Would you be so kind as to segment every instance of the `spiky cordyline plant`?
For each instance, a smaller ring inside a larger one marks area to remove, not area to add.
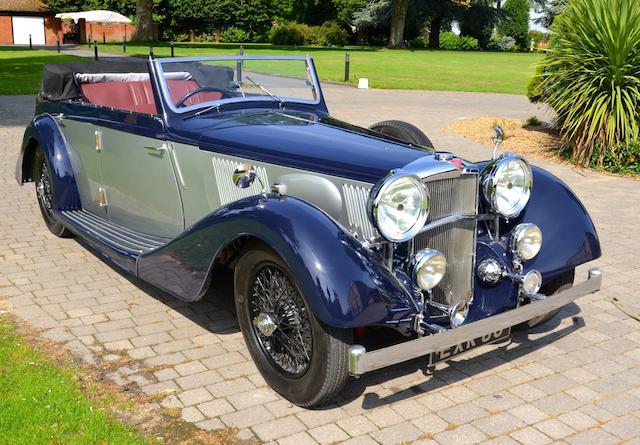
[[[554,23],[551,48],[544,60],[540,86],[543,100],[557,112],[558,125],[564,139],[571,146],[574,159],[583,165],[587,165],[594,156],[601,159],[605,150],[612,150],[616,146],[638,140],[640,124],[640,0],[572,0]]]

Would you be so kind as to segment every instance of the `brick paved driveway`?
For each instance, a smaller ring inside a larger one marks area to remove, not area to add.
[[[74,240],[52,237],[41,222],[32,185],[20,189],[13,178],[16,155],[34,100],[27,97],[1,97],[0,106],[0,294],[8,297],[16,313],[44,331],[43,335],[62,342],[89,362],[127,357],[134,361],[111,376],[117,383],[138,385],[147,393],[164,394],[162,405],[181,409],[182,417],[210,430],[227,425],[240,427],[240,437],[295,445],[338,442],[396,444],[402,442],[453,444],[484,442],[540,444],[558,442],[576,444],[639,443],[640,429],[640,323],[626,314],[640,315],[637,297],[640,292],[640,201],[640,182],[574,170],[569,167],[540,163],[562,178],[576,191],[594,217],[606,256],[597,262],[606,272],[604,288],[599,294],[581,299],[536,333],[516,336],[509,346],[498,349],[490,346],[441,366],[435,375],[427,378],[416,361],[374,373],[351,383],[337,404],[313,412],[294,407],[267,387],[251,361],[229,307],[228,292],[214,291],[203,302],[184,304],[115,271]],[[408,119],[425,129],[440,148],[454,149],[472,159],[488,157],[488,149],[438,130],[442,122],[462,116],[496,114],[519,117],[542,113],[517,96],[450,93],[367,91],[328,86],[326,92],[334,115],[365,125],[388,118]]]

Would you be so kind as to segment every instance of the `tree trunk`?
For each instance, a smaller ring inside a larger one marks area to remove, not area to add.
[[[389,45],[390,48],[401,48],[404,44],[403,37],[409,0],[393,0],[393,10],[391,22]]]
[[[429,48],[434,49],[439,49],[439,44],[440,32],[442,25],[443,20],[443,16],[438,13],[434,13],[431,19],[430,29],[429,34]]]
[[[136,0],[136,29],[134,37],[135,40],[139,40],[146,41],[154,39],[153,30],[153,19],[152,15],[153,11],[153,0]]]

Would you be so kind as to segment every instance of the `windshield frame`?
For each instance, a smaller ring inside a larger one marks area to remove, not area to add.
[[[309,106],[317,106],[323,104],[323,97],[322,92],[313,61],[310,56],[196,56],[192,57],[166,58],[154,59],[154,64],[162,99],[170,111],[176,114],[182,114],[207,108],[213,107],[213,108],[227,104],[234,104],[262,102],[268,102],[277,103],[278,101],[267,95],[261,96],[238,97],[221,99],[214,101],[208,101],[185,107],[176,107],[171,98],[166,80],[163,64],[193,62],[271,60],[295,60],[304,61],[309,68],[310,76],[317,96],[317,100],[311,100],[300,98],[295,98],[283,97],[284,104],[301,104]]]

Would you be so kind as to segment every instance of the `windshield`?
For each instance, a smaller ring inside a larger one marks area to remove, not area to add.
[[[272,101],[280,106],[290,102],[299,102],[311,104],[319,104],[317,81],[311,61],[305,58],[269,58],[229,57],[221,58],[166,59],[159,60],[159,74],[164,95],[174,111],[181,112],[231,102],[263,100]]]

